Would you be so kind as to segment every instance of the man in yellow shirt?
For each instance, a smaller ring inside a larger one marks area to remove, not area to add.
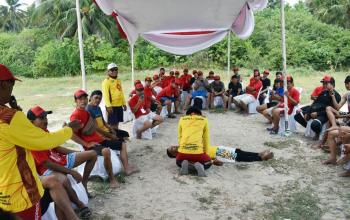
[[[123,122],[123,111],[127,111],[126,103],[123,90],[122,89],[121,80],[117,79],[118,75],[118,66],[114,63],[112,63],[107,66],[108,76],[102,83],[102,90],[107,112],[108,114],[108,118],[107,122],[113,129],[118,130],[119,122]]]
[[[21,218],[26,220],[41,219],[40,202],[44,192],[43,188],[36,170],[34,160],[30,151],[33,150],[45,150],[50,149],[63,143],[72,137],[72,129],[79,129],[81,124],[76,121],[72,122],[66,127],[56,132],[48,133],[39,128],[35,127],[27,118],[23,112],[17,110],[17,104],[13,96],[11,96],[15,81],[18,80],[6,66],[0,64],[0,168],[0,209],[14,213]],[[76,219],[74,216],[70,219]],[[10,104],[11,108],[6,105]]]
[[[187,175],[188,171],[189,165],[194,165],[194,168],[197,170],[198,176],[205,177],[206,175],[204,170],[210,168],[211,164],[211,159],[208,154],[209,142],[209,133],[208,120],[202,114],[200,110],[192,107],[187,110],[186,116],[181,117],[178,126],[178,141],[179,145],[178,152],[176,158],[176,162],[179,167],[181,167],[180,172],[181,175]]]

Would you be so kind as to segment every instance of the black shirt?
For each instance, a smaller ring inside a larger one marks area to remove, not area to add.
[[[271,82],[269,78],[262,79],[261,77],[262,86],[263,84],[262,90],[264,90],[269,87],[271,86]]]
[[[228,85],[228,89],[231,90],[230,96],[231,94],[234,97],[242,94],[242,85],[239,81],[235,86],[231,81]],[[241,89],[241,91],[238,95],[238,89]]]
[[[326,111],[326,107],[330,106],[335,107],[333,104],[332,97],[330,96],[330,92],[327,90],[323,90],[311,106],[311,113],[314,112],[324,112]],[[335,97],[336,101],[339,103],[341,99],[341,98],[340,94],[336,91],[334,89]]]

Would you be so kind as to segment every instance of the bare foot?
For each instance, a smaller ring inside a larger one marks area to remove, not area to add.
[[[262,158],[261,156],[262,160],[268,160],[273,158],[274,157],[274,153],[272,152],[265,152],[267,153],[263,154]]]
[[[318,141],[318,142],[312,145],[311,148],[317,150],[315,149],[320,149],[322,146],[322,142]]]
[[[114,189],[119,187],[119,186],[118,182],[114,179],[110,181],[110,188]]]
[[[333,126],[329,128],[325,131],[329,131],[328,132],[330,131],[337,130],[340,128],[336,126]]]
[[[135,166],[128,165],[130,166],[126,169],[125,168],[125,172],[126,176],[129,176],[135,173],[138,173],[140,170]]]
[[[323,162],[323,164],[328,165],[336,165],[336,158],[331,158]]]
[[[350,171],[346,171],[341,173],[337,176],[342,177],[350,177]]]

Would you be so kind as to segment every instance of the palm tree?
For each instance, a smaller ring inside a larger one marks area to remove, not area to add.
[[[23,28],[25,24],[26,12],[20,9],[21,6],[24,6],[18,1],[20,0],[6,0],[6,2],[8,6],[0,6],[0,26],[1,30],[5,31],[9,31],[20,32]]]
[[[50,30],[55,32],[60,38],[77,36],[77,22],[75,1],[69,0],[45,0],[37,8],[32,18],[32,24],[39,26],[46,27]],[[82,21],[83,36],[86,37],[90,35],[95,34],[108,40],[112,43],[116,41],[116,37],[118,32],[113,18],[105,15],[91,0],[82,0],[81,3],[80,9]]]

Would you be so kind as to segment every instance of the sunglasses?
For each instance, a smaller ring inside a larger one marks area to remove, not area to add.
[[[109,70],[112,72],[114,72],[118,71],[118,68],[114,68]]]

